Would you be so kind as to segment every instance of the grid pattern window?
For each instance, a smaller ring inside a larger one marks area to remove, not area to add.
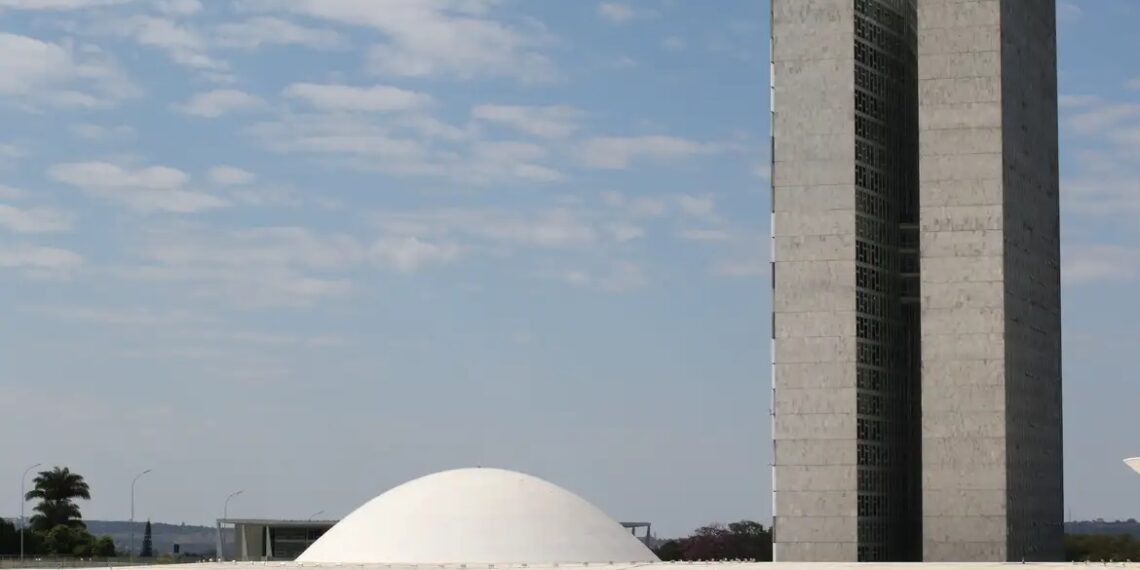
[[[858,561],[900,561],[921,559],[921,496],[918,484],[921,456],[913,445],[919,442],[919,382],[917,309],[907,306],[906,298],[917,297],[917,235],[903,229],[917,221],[918,167],[916,0],[855,0],[855,142],[857,365]]]

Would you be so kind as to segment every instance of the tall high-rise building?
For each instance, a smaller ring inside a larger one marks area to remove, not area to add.
[[[772,0],[773,418],[775,557],[785,561],[1045,560],[1061,558],[1063,510],[1061,412],[1060,291],[1055,3],[1051,0]]]

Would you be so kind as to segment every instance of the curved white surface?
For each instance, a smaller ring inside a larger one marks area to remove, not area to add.
[[[1126,465],[1138,473],[1140,473],[1140,457],[1132,457],[1134,458],[1125,459],[1124,461]]]
[[[659,560],[637,537],[587,501],[555,485],[532,476],[499,469],[476,468],[447,471],[413,480],[378,496],[344,518],[305,551],[297,562],[368,564],[523,563],[654,562]]]

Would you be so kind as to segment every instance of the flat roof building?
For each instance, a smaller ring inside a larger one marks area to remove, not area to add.
[[[279,560],[293,560],[337,523],[335,520],[289,520],[267,519],[228,518],[217,520],[218,541],[216,554],[218,559],[246,561]],[[232,541],[223,540],[226,530],[230,528]]]

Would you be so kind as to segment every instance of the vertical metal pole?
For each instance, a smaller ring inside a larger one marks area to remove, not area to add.
[[[21,478],[20,505],[20,528],[19,539],[20,557],[21,563],[24,559],[25,554],[24,549],[24,538],[25,516],[24,517],[26,499],[25,490],[25,485],[27,474],[32,470],[40,466],[42,464],[38,463],[27,468],[24,472]]]
[[[133,561],[135,552],[134,545],[134,535],[135,497],[135,485],[139,478],[151,472],[152,470],[148,469],[138,474],[132,481],[130,493],[130,538],[129,557],[131,561]]]
[[[242,494],[245,490],[239,490],[228,495],[224,503],[223,510],[223,519],[218,524],[218,556],[219,562],[223,557],[223,543],[221,533],[221,528],[223,523],[228,517],[228,505],[231,499]]]

